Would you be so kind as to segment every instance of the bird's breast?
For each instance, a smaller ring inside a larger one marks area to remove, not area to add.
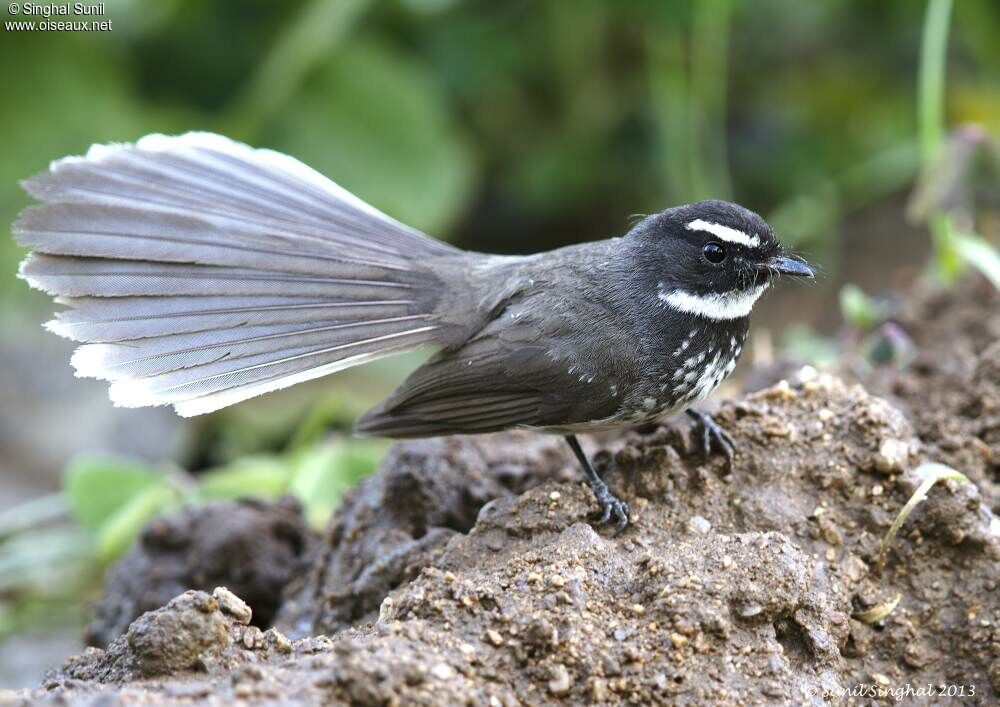
[[[686,327],[663,339],[653,357],[656,361],[650,367],[650,375],[646,376],[629,397],[623,416],[628,418],[630,424],[641,424],[661,419],[681,410],[709,396],[733,371],[745,345],[748,329],[745,319],[722,323],[692,318]]]

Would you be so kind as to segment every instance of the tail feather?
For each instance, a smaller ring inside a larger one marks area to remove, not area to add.
[[[55,161],[48,171],[23,182],[26,190],[41,201],[131,205],[142,209],[152,207],[194,211],[205,216],[229,217],[242,221],[262,219],[292,226],[294,233],[305,227],[323,238],[404,255],[409,250],[441,254],[456,253],[455,248],[429,238],[383,214],[296,159],[270,150],[255,149],[215,134],[194,132],[179,136],[148,135],[133,145],[94,145],[85,157],[70,157]]]
[[[15,223],[12,230],[19,244],[44,254],[121,259],[138,252],[145,261],[184,263],[256,268],[266,257],[269,268],[287,273],[341,277],[358,279],[378,277],[386,271],[407,271],[406,261],[397,256],[376,258],[359,256],[340,246],[332,253],[329,242],[311,243],[301,237],[291,238],[287,236],[253,237],[224,229],[195,216],[100,204],[54,203],[27,208]]]
[[[420,314],[386,319],[354,322],[328,321],[311,326],[300,324],[273,325],[202,331],[193,333],[161,336],[146,342],[138,352],[133,342],[92,344],[78,348],[72,363],[81,375],[115,381],[157,375],[210,363],[223,359],[230,361],[256,355],[280,354],[291,349],[350,344],[360,336],[371,338],[378,335],[411,329],[423,319]]]
[[[122,297],[214,295],[224,292],[229,296],[282,295],[326,297],[335,300],[345,297],[379,298],[391,293],[423,291],[424,286],[384,280],[357,280],[283,273],[266,269],[240,268],[151,262],[140,260],[61,257],[31,253],[22,264],[18,274],[32,286],[49,294],[68,298],[85,297]]]
[[[335,301],[320,299],[271,296],[211,297],[179,297],[103,298],[73,298],[69,300],[74,308],[56,314],[57,318],[45,324],[50,331],[73,340],[100,343],[113,343],[136,339],[242,327],[284,324],[306,324],[327,321],[333,316],[342,321],[361,321],[404,315],[410,312],[416,301],[407,299],[359,301]]]
[[[133,145],[94,146],[85,157],[65,158],[23,184],[29,193],[47,203],[24,210],[13,228],[18,242],[33,249],[19,271],[22,278],[69,307],[46,325],[51,331],[83,343],[71,360],[79,375],[109,380],[112,401],[123,406],[171,404],[184,416],[208,412],[256,395],[434,341],[440,328],[432,315],[442,287],[426,260],[460,252],[389,218],[298,161],[275,152],[254,149],[213,134],[191,133],[177,137],[150,135]]]
[[[138,407],[170,403],[184,416],[212,411],[245,399],[337,371],[393,353],[406,350],[428,341],[427,335],[437,327],[413,327],[350,342],[316,347],[295,346],[282,350],[279,357],[269,353],[230,359],[223,353],[215,361],[154,376],[113,382],[110,388],[111,399],[118,405],[125,407]]]

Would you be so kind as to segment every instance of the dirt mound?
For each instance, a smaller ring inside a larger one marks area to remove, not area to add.
[[[994,512],[1000,514],[1000,292],[983,277],[971,277],[952,289],[918,292],[905,303],[897,322],[913,342],[917,357],[902,370],[884,366],[860,378],[868,389],[891,400],[911,419],[917,433],[927,445],[929,455],[960,470],[976,483]]]
[[[145,612],[157,609],[187,589],[211,590],[218,585],[227,585],[252,606],[257,626],[270,626],[282,600],[282,593],[291,580],[305,571],[307,547],[316,541],[315,534],[305,525],[298,502],[291,497],[272,503],[250,500],[216,503],[188,509],[176,515],[156,519],[145,528],[139,541],[113,569],[106,580],[106,592],[96,609],[96,617],[84,636],[88,645],[103,647],[125,632],[131,622]]]
[[[963,691],[967,701],[993,705],[1000,696],[1000,527],[974,484],[941,483],[903,526],[880,576],[875,569],[879,541],[918,484],[914,467],[927,452],[901,412],[865,390],[807,370],[793,384],[780,384],[722,407],[718,419],[738,442],[739,452],[731,473],[720,460],[702,461],[684,431],[670,426],[627,435],[601,457],[613,484],[633,508],[633,526],[615,538],[588,525],[597,507],[582,484],[556,480],[573,467],[556,442],[518,434],[401,444],[338,512],[325,546],[280,619],[297,631],[336,633],[286,643],[277,631],[267,640],[255,627],[247,648],[245,621],[212,606],[207,594],[186,595],[159,613],[145,615],[105,651],[91,651],[54,674],[44,688],[18,697],[83,703],[99,692],[127,703],[152,700],[188,704],[228,703],[234,700],[387,704],[690,703],[718,702],[820,704],[853,688],[858,699],[880,689],[891,695],[930,684]],[[900,593],[899,605],[881,621],[864,615]],[[181,637],[178,649],[155,635]]]
[[[329,528],[321,562],[316,562],[304,580],[291,587],[277,624],[296,637],[333,632],[376,617],[378,608],[389,591],[413,579],[421,569],[434,563],[452,537],[471,530],[482,507],[494,499],[517,494],[546,480],[573,481],[578,473],[563,440],[525,433],[473,438],[434,438],[394,446],[378,472],[347,496]]]

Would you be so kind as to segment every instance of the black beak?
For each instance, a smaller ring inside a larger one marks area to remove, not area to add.
[[[766,266],[771,272],[799,277],[810,278],[814,278],[814,272],[804,261],[784,255],[779,255],[772,259]]]

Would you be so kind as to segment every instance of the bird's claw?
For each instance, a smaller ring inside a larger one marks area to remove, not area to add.
[[[607,486],[602,483],[600,486],[594,486],[593,491],[596,499],[602,511],[598,524],[606,524],[614,519],[616,528],[615,535],[621,532],[628,526],[630,509],[627,503],[623,501],[613,494]]]
[[[709,414],[692,409],[687,409],[687,414],[695,420],[696,426],[701,428],[701,435],[702,449],[705,459],[709,458],[714,448],[722,452],[726,458],[727,465],[731,465],[736,451],[736,444],[732,437],[720,426],[714,420]]]
[[[629,522],[630,506],[613,494],[607,485],[597,473],[583,451],[575,435],[567,435],[565,438],[578,460],[601,510],[602,515],[598,523],[603,524],[615,519],[616,535],[625,529]]]

